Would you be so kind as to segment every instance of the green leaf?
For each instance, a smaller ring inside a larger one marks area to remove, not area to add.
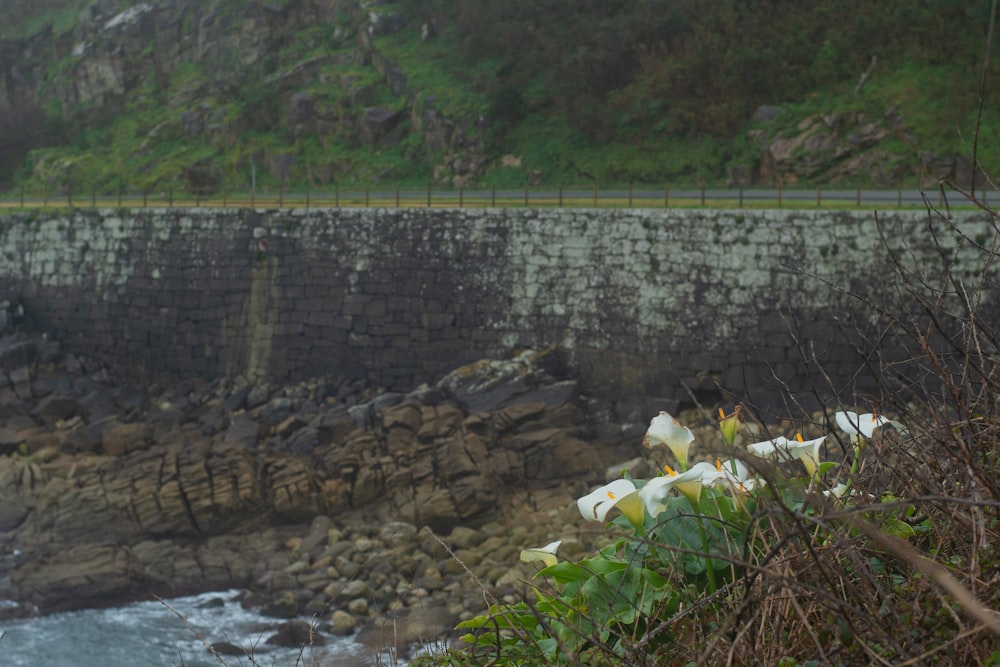
[[[880,530],[888,534],[905,539],[916,535],[916,531],[908,523],[892,518],[886,518]]]

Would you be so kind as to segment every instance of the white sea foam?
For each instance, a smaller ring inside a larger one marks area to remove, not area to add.
[[[264,643],[281,621],[262,617],[245,609],[234,599],[239,591],[225,591],[169,600],[168,604],[185,617],[189,626],[163,604],[154,600],[105,609],[81,610],[0,623],[0,631],[7,634],[0,642],[0,663],[6,667],[171,667],[182,664],[188,667],[219,667],[220,662],[207,651],[206,644],[224,641],[241,647],[254,656],[222,656],[230,667],[258,665],[262,667],[273,667],[376,663],[376,659],[367,648],[351,639],[324,635],[328,645],[305,650],[272,647]],[[195,633],[203,635],[204,643]]]

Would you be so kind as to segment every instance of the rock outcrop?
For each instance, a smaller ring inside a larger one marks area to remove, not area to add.
[[[21,346],[26,352],[2,355],[7,382],[0,390],[0,545],[0,596],[20,603],[17,613],[106,605],[155,594],[168,595],[236,586],[251,588],[251,601],[277,616],[346,608],[353,600],[391,601],[401,580],[422,579],[425,591],[439,590],[465,573],[446,564],[450,558],[433,536],[472,530],[473,538],[451,540],[465,562],[498,580],[525,545],[495,540],[486,556],[473,550],[482,541],[511,532],[500,523],[516,509],[573,508],[572,495],[602,477],[609,464],[635,454],[634,446],[616,447],[615,429],[597,424],[591,415],[607,412],[585,402],[572,380],[559,380],[549,371],[557,367],[546,354],[525,353],[504,363],[485,361],[458,369],[434,384],[403,395],[325,379],[277,388],[238,380],[201,384],[189,382],[136,390],[113,385],[106,370],[69,354],[43,339],[16,334],[3,339],[2,349]],[[355,602],[354,616],[364,620],[370,615]],[[484,536],[474,527],[494,525]]]
[[[179,111],[173,118],[139,130],[147,134],[136,150],[139,155],[150,155],[159,144],[185,139],[224,149],[247,133],[284,126],[294,138],[313,133],[324,146],[330,141],[357,142],[377,148],[398,143],[410,132],[423,133],[424,155],[412,158],[429,160],[442,180],[457,185],[478,174],[484,164],[485,117],[468,118],[433,103],[425,91],[413,90],[406,73],[379,49],[376,40],[407,27],[409,14],[387,3],[345,3],[334,0],[305,0],[285,3],[251,3],[245,6],[195,2],[143,3],[101,2],[88,7],[71,30],[56,31],[51,25],[29,38],[0,42],[0,66],[0,113],[24,107],[32,111],[27,121],[42,117],[45,109],[59,108],[66,127],[81,121],[94,125],[108,123],[123,111],[124,105],[166,105]],[[213,192],[224,165],[205,160],[182,165],[178,183],[197,193]],[[328,43],[338,50],[332,54],[310,54],[288,64],[279,54],[288,44],[318,39],[313,28],[326,24],[334,27]],[[70,161],[40,158],[34,162],[35,175],[54,185],[66,185],[73,167]],[[265,165],[279,164],[270,174],[279,182],[288,178],[288,165],[267,149],[254,157]],[[323,185],[346,175],[318,170],[311,177]],[[39,63],[58,63],[58,76],[47,75]],[[199,75],[189,77],[183,69],[195,67]],[[361,74],[361,68],[370,68],[372,76]],[[317,93],[317,80],[325,92]]]
[[[755,169],[736,168],[730,175],[731,185],[778,184],[793,187],[804,182],[820,182],[834,185],[845,182],[870,182],[885,188],[918,185],[923,188],[932,188],[944,180],[966,188],[973,177],[969,160],[961,156],[941,156],[925,150],[915,159],[917,141],[906,125],[903,115],[894,107],[887,108],[880,116],[856,112],[835,112],[808,115],[791,130],[778,131],[776,120],[785,112],[779,107],[761,106],[753,116],[758,127],[750,131],[749,140],[759,148],[760,160]],[[976,179],[980,185],[987,182],[982,173]],[[899,144],[910,148],[902,152],[898,148]]]

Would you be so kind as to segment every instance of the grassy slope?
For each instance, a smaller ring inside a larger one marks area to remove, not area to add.
[[[207,94],[184,105],[157,104],[154,100],[181,97],[181,90],[207,86],[208,75],[193,63],[175,72],[165,96],[149,88],[132,91],[124,112],[105,127],[89,127],[70,145],[36,151],[35,159],[44,159],[58,175],[68,163],[75,191],[116,191],[120,183],[130,190],[154,190],[183,185],[178,179],[182,167],[207,157],[222,169],[229,188],[247,186],[251,156],[287,152],[297,155],[288,186],[382,182],[410,185],[425,184],[442,155],[427,155],[416,132],[394,144],[376,149],[361,144],[345,131],[324,136],[308,133],[294,138],[281,124],[220,138],[191,140],[179,129],[181,113],[207,102],[229,121],[238,120],[248,102]],[[518,188],[531,174],[542,183],[586,184],[595,180],[603,184],[724,182],[729,165],[753,163],[755,156],[746,136],[750,120],[733,137],[674,136],[654,126],[636,127],[622,122],[609,140],[595,143],[573,128],[563,111],[548,102],[541,73],[522,90],[528,111],[512,127],[491,129],[485,143],[491,164],[479,184]],[[904,61],[877,68],[860,96],[852,95],[854,81],[831,82],[801,100],[773,100],[787,110],[776,122],[778,131],[790,134],[801,119],[811,114],[858,111],[877,118],[889,107],[897,107],[918,148],[940,154],[971,154],[978,82],[974,70],[947,63],[917,66]],[[418,24],[412,23],[403,31],[377,40],[376,47],[404,70],[411,90],[417,90],[451,118],[469,120],[490,112],[491,101],[484,91],[499,64],[489,60],[467,63],[455,57],[456,41],[446,28],[431,42],[420,43]],[[327,64],[305,89],[322,108],[347,113],[345,77],[355,89],[364,89],[366,104],[401,109],[405,101],[394,97],[372,67]],[[330,43],[327,25],[304,30],[293,46],[276,56],[280,69],[317,55],[337,56],[347,52]],[[988,105],[978,155],[989,172],[1000,173],[1000,112]],[[910,156],[917,149],[896,138],[881,147]],[[278,180],[263,167],[257,167],[258,185],[275,188]],[[501,167],[498,160],[505,154],[521,157],[523,168]],[[67,8],[53,16],[60,26],[79,9],[68,2]],[[22,23],[37,30],[38,19]],[[28,180],[29,169],[21,170],[21,179]]]

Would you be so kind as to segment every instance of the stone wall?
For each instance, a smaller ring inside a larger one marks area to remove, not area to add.
[[[683,399],[688,385],[696,394],[712,399],[719,384],[743,395],[817,383],[816,369],[802,362],[803,350],[821,360],[835,382],[848,385],[861,369],[850,332],[875,321],[878,305],[896,303],[893,257],[937,284],[951,263],[957,276],[972,278],[983,268],[983,258],[972,242],[994,238],[987,216],[971,213],[956,215],[957,228],[921,212],[819,211],[378,209],[336,210],[215,210],[211,209],[81,210],[56,214],[16,213],[0,217],[0,290],[22,298],[31,320],[75,349],[103,359],[126,373],[207,377],[239,375],[283,381],[323,375],[346,380],[361,379],[392,389],[406,389],[482,357],[506,358],[518,348],[556,347],[584,388],[597,393],[624,392]]]

